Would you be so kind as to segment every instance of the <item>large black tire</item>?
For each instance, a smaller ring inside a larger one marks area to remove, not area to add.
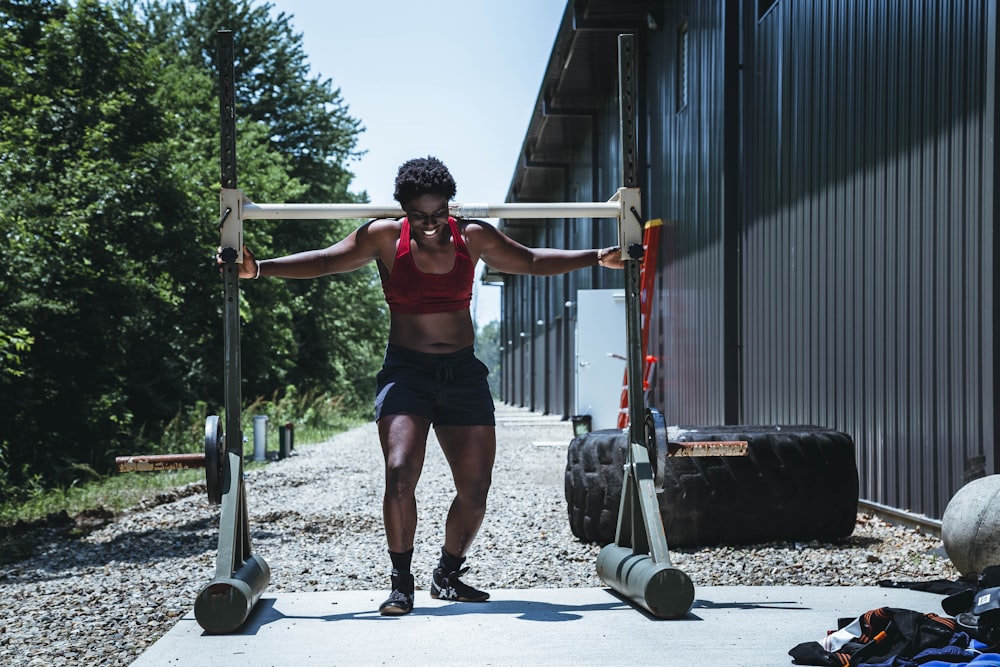
[[[849,434],[813,426],[705,426],[681,428],[683,434],[672,438],[678,441],[747,440],[749,455],[744,457],[668,457],[663,492],[657,496],[669,547],[680,547],[747,544],[775,541],[837,540],[850,536],[855,526],[859,488],[854,444]],[[623,467],[627,457],[627,436],[618,430],[603,430],[578,436],[569,445],[565,485],[571,531],[581,540],[606,544],[614,542],[623,480]]]

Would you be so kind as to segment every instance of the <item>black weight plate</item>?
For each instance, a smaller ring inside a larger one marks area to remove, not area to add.
[[[659,493],[663,491],[666,477],[668,448],[666,423],[661,413],[656,408],[647,408],[645,418],[645,423],[648,454],[653,471],[655,492]]]
[[[209,502],[213,504],[220,504],[222,499],[223,477],[225,466],[225,459],[226,453],[221,421],[217,415],[212,415],[206,418],[205,435],[205,453],[206,485]]]

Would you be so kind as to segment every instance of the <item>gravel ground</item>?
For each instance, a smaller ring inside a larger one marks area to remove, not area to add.
[[[214,575],[219,508],[208,503],[202,485],[192,485],[148,500],[83,538],[71,539],[47,529],[37,556],[0,568],[0,665],[128,665],[192,609],[196,595]],[[253,552],[262,556],[271,567],[271,581],[265,593],[385,589],[388,582],[388,561],[381,524],[382,468],[375,427],[370,424],[340,435],[323,444],[297,448],[295,456],[249,473],[246,482]],[[498,455],[487,518],[469,555],[467,581],[481,588],[602,587],[594,568],[599,546],[578,542],[569,531],[563,487],[566,449],[573,433],[570,423],[502,405],[498,407]],[[879,580],[957,579],[958,573],[943,555],[941,540],[861,514],[854,535],[839,544],[783,542],[740,547],[671,550],[672,561],[698,585],[873,585]],[[421,520],[417,530],[414,566],[418,590],[426,590],[443,538],[443,520],[451,497],[450,474],[432,437],[418,494]]]

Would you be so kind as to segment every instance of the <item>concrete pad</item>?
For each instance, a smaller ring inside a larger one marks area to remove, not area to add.
[[[787,651],[799,643],[820,640],[843,617],[854,617],[882,605],[940,614],[942,596],[903,589],[868,587],[709,587],[697,588],[694,605],[687,617],[677,620],[659,620],[626,602],[606,588],[498,590],[487,603],[451,603],[431,599],[427,591],[418,589],[415,610],[406,617],[381,617],[377,610],[387,591],[353,591],[264,595],[239,632],[227,635],[206,635],[190,612],[132,664],[138,667],[180,666],[187,667],[254,666],[425,665],[595,666],[656,664],[669,665],[725,664],[729,667],[766,667],[792,664]]]

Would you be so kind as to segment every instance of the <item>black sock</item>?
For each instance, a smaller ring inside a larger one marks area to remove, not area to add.
[[[409,574],[411,569],[411,565],[413,553],[413,547],[411,549],[405,552],[394,552],[390,550],[389,554],[393,569],[399,574]]]
[[[440,567],[447,572],[457,572],[465,561],[465,557],[460,558],[452,555],[442,547],[441,553],[441,557],[439,561],[439,567]]]

